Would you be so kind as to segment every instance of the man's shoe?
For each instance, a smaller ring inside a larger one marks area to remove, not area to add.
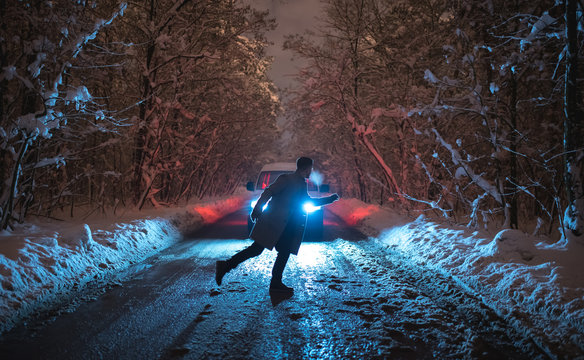
[[[229,265],[227,261],[216,261],[216,271],[215,278],[217,285],[221,285],[223,277],[230,269]]]
[[[288,293],[293,293],[294,291],[294,289],[285,285],[280,281],[281,282],[276,282],[272,281],[270,284],[269,292]]]

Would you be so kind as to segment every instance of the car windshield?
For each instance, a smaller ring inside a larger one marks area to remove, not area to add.
[[[285,174],[294,173],[291,171],[264,171],[266,172],[261,172],[256,185],[256,189],[260,190],[264,189],[270,185],[275,182],[275,181],[280,175]],[[307,180],[308,191],[317,191],[317,186],[313,183]]]
[[[267,171],[265,172],[261,172],[257,182],[256,189],[260,189],[262,190],[264,189],[275,182],[275,181],[280,175],[288,173],[292,173],[292,171]]]

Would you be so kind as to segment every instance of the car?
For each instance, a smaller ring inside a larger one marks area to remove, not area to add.
[[[296,168],[296,163],[279,162],[264,165],[261,170],[256,181],[247,183],[247,190],[253,192],[252,200],[249,204],[249,214],[253,210],[262,192],[270,185],[281,175],[295,172]],[[304,238],[322,239],[323,235],[323,209],[319,206],[315,206],[308,201],[303,207],[307,214],[307,221]],[[307,184],[308,192],[311,197],[322,197],[323,193],[328,194],[330,188],[328,184],[317,184],[308,179]],[[248,215],[248,233],[250,233],[254,224]],[[268,204],[263,207],[265,208]]]

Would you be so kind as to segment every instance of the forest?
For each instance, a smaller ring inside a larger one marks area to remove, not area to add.
[[[0,160],[2,191],[0,202],[1,227],[6,229],[14,221],[24,221],[27,216],[53,216],[56,212],[73,216],[90,211],[102,212],[123,207],[168,206],[206,195],[232,192],[248,169],[260,160],[256,156],[270,147],[277,133],[275,118],[281,110],[277,94],[266,74],[271,60],[265,56],[265,32],[276,25],[265,14],[239,5],[234,1],[64,1],[0,1],[2,24],[0,56],[3,71],[1,78]]]
[[[32,216],[60,217],[130,208],[173,206],[206,196],[230,194],[255,175],[265,161],[294,159],[300,153],[314,158],[329,183],[342,195],[401,209],[411,214],[430,212],[449,221],[478,229],[492,224],[544,234],[584,234],[582,94],[581,85],[583,28],[582,1],[422,0],[322,0],[324,11],[317,31],[288,36],[285,46],[294,56],[304,59],[307,65],[296,74],[297,86],[278,90],[267,74],[273,59],[266,55],[266,34],[278,25],[270,15],[235,0],[166,0],[120,1],[24,0],[0,2],[0,228],[8,229]],[[289,141],[280,141],[284,131],[293,135]]]
[[[407,209],[410,213],[430,212],[447,220],[473,228],[490,226],[520,228],[535,234],[558,234],[558,229],[569,229],[572,235],[582,235],[582,171],[583,147],[581,77],[577,71],[582,64],[582,3],[567,1],[421,1],[327,0],[323,25],[316,33],[289,36],[285,46],[310,63],[298,75],[299,88],[291,91],[292,100],[286,113],[299,136],[314,142],[313,148],[322,162],[327,163],[327,178],[338,179],[345,196]]]

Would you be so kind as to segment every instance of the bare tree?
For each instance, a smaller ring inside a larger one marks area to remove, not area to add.
[[[582,97],[578,82],[578,69],[580,46],[578,38],[578,30],[579,22],[577,13],[579,2],[575,0],[565,0],[566,44],[566,61],[564,107],[564,178],[567,195],[567,204],[564,219],[565,227],[576,236],[584,235],[584,190],[583,186],[584,156],[584,127],[582,123],[584,118],[584,112],[582,108]]]

